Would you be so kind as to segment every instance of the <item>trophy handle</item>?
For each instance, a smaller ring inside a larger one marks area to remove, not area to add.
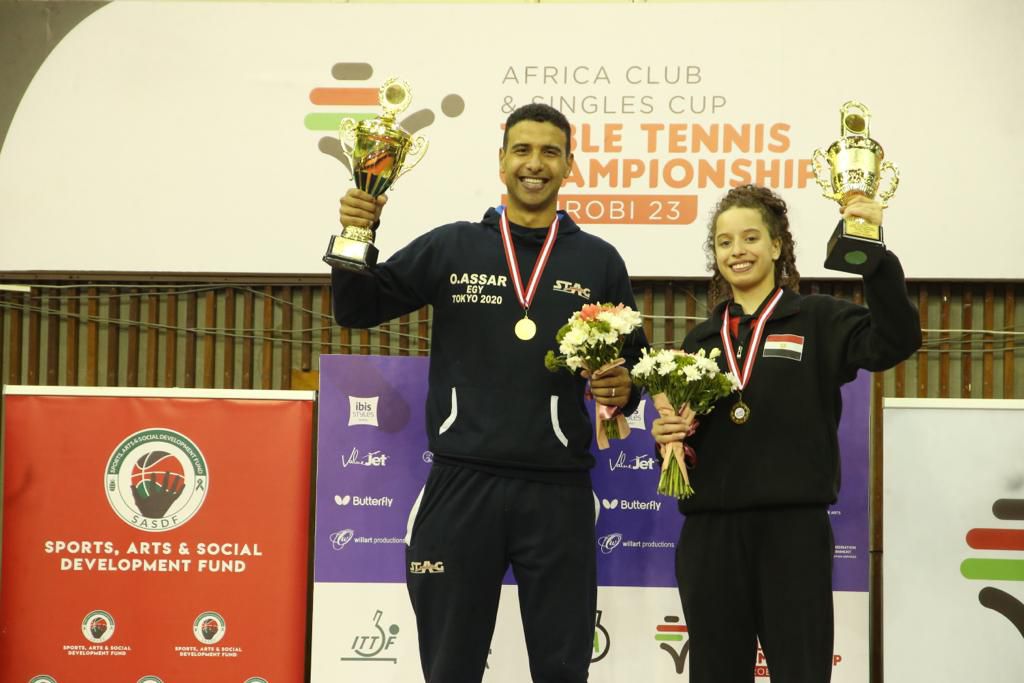
[[[878,198],[881,203],[883,208],[887,208],[887,202],[895,193],[899,185],[900,176],[898,168],[891,161],[884,161],[880,168],[880,176],[885,174],[888,170],[890,173],[890,186],[885,190],[880,192]]]
[[[424,136],[420,135],[413,138],[407,151],[401,168],[394,180],[396,181],[407,173],[419,163],[425,155],[429,144],[427,140]]]
[[[828,174],[828,167],[827,158],[821,149],[816,149],[812,155],[812,164],[816,181],[822,189],[824,198],[840,201],[843,195],[835,191],[832,187],[831,179],[827,174],[823,177],[822,173]]]
[[[350,160],[352,159],[356,142],[356,132],[358,125],[358,121],[352,118],[345,118],[340,120],[339,125],[339,139],[343,152],[348,156]]]

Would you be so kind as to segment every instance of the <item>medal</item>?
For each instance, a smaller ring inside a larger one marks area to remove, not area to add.
[[[731,420],[736,424],[744,424],[749,418],[750,412],[749,407],[741,398],[731,407],[730,416]]]
[[[749,420],[751,413],[750,407],[742,400],[742,391],[749,383],[763,332],[767,322],[782,297],[783,291],[780,287],[770,299],[755,324],[747,349],[748,353],[741,374],[737,361],[737,355],[733,348],[730,330],[730,319],[729,304],[725,306],[720,334],[729,370],[736,376],[740,397],[730,410],[730,418],[736,424],[743,424]]]
[[[532,339],[536,333],[536,324],[527,317],[524,317],[517,322],[514,329],[516,337],[524,341]]]
[[[511,236],[511,232],[506,212],[502,206],[499,224],[503,247],[509,271],[518,300],[524,312],[524,317],[515,324],[514,331],[517,338],[523,341],[528,341],[536,335],[537,326],[528,316],[528,311],[536,292],[541,275],[545,268],[557,237],[560,215],[556,212],[525,289],[521,277],[517,258]]]

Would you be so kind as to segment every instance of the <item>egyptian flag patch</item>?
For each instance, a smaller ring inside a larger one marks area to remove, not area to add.
[[[773,334],[766,337],[763,354],[764,357],[778,357],[801,361],[804,341],[804,336],[785,334]]]

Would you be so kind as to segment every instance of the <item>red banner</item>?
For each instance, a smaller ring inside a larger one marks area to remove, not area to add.
[[[7,388],[5,411],[4,525],[0,598],[0,680],[10,683],[108,681],[126,682],[284,683],[303,680],[307,603],[307,574],[313,394],[309,392],[234,392],[140,391],[141,395],[41,395],[54,389]]]

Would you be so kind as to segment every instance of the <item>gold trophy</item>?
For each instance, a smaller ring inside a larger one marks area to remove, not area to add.
[[[884,208],[896,191],[899,183],[899,171],[890,161],[884,161],[884,150],[878,142],[870,138],[869,125],[871,115],[867,107],[857,101],[848,101],[840,108],[842,137],[831,145],[826,152],[815,150],[812,159],[816,179],[826,198],[837,201],[844,206],[851,197],[860,194],[873,199],[878,191],[883,174],[890,173],[890,186],[877,196]],[[847,218],[837,227],[828,243],[825,268],[864,275],[872,272],[885,250],[881,226],[872,224],[861,218]],[[826,163],[830,172],[828,177],[823,177]]]
[[[343,152],[350,160],[354,183],[357,188],[376,197],[385,193],[399,177],[411,170],[424,157],[428,144],[423,136],[413,136],[396,123],[395,117],[407,108],[411,101],[411,92],[406,82],[393,78],[386,81],[379,90],[379,101],[383,109],[381,116],[360,121],[350,118],[341,120],[339,135]],[[370,228],[343,226],[342,234],[332,236],[323,260],[330,265],[363,273],[376,264],[378,251],[373,243],[374,231]]]

